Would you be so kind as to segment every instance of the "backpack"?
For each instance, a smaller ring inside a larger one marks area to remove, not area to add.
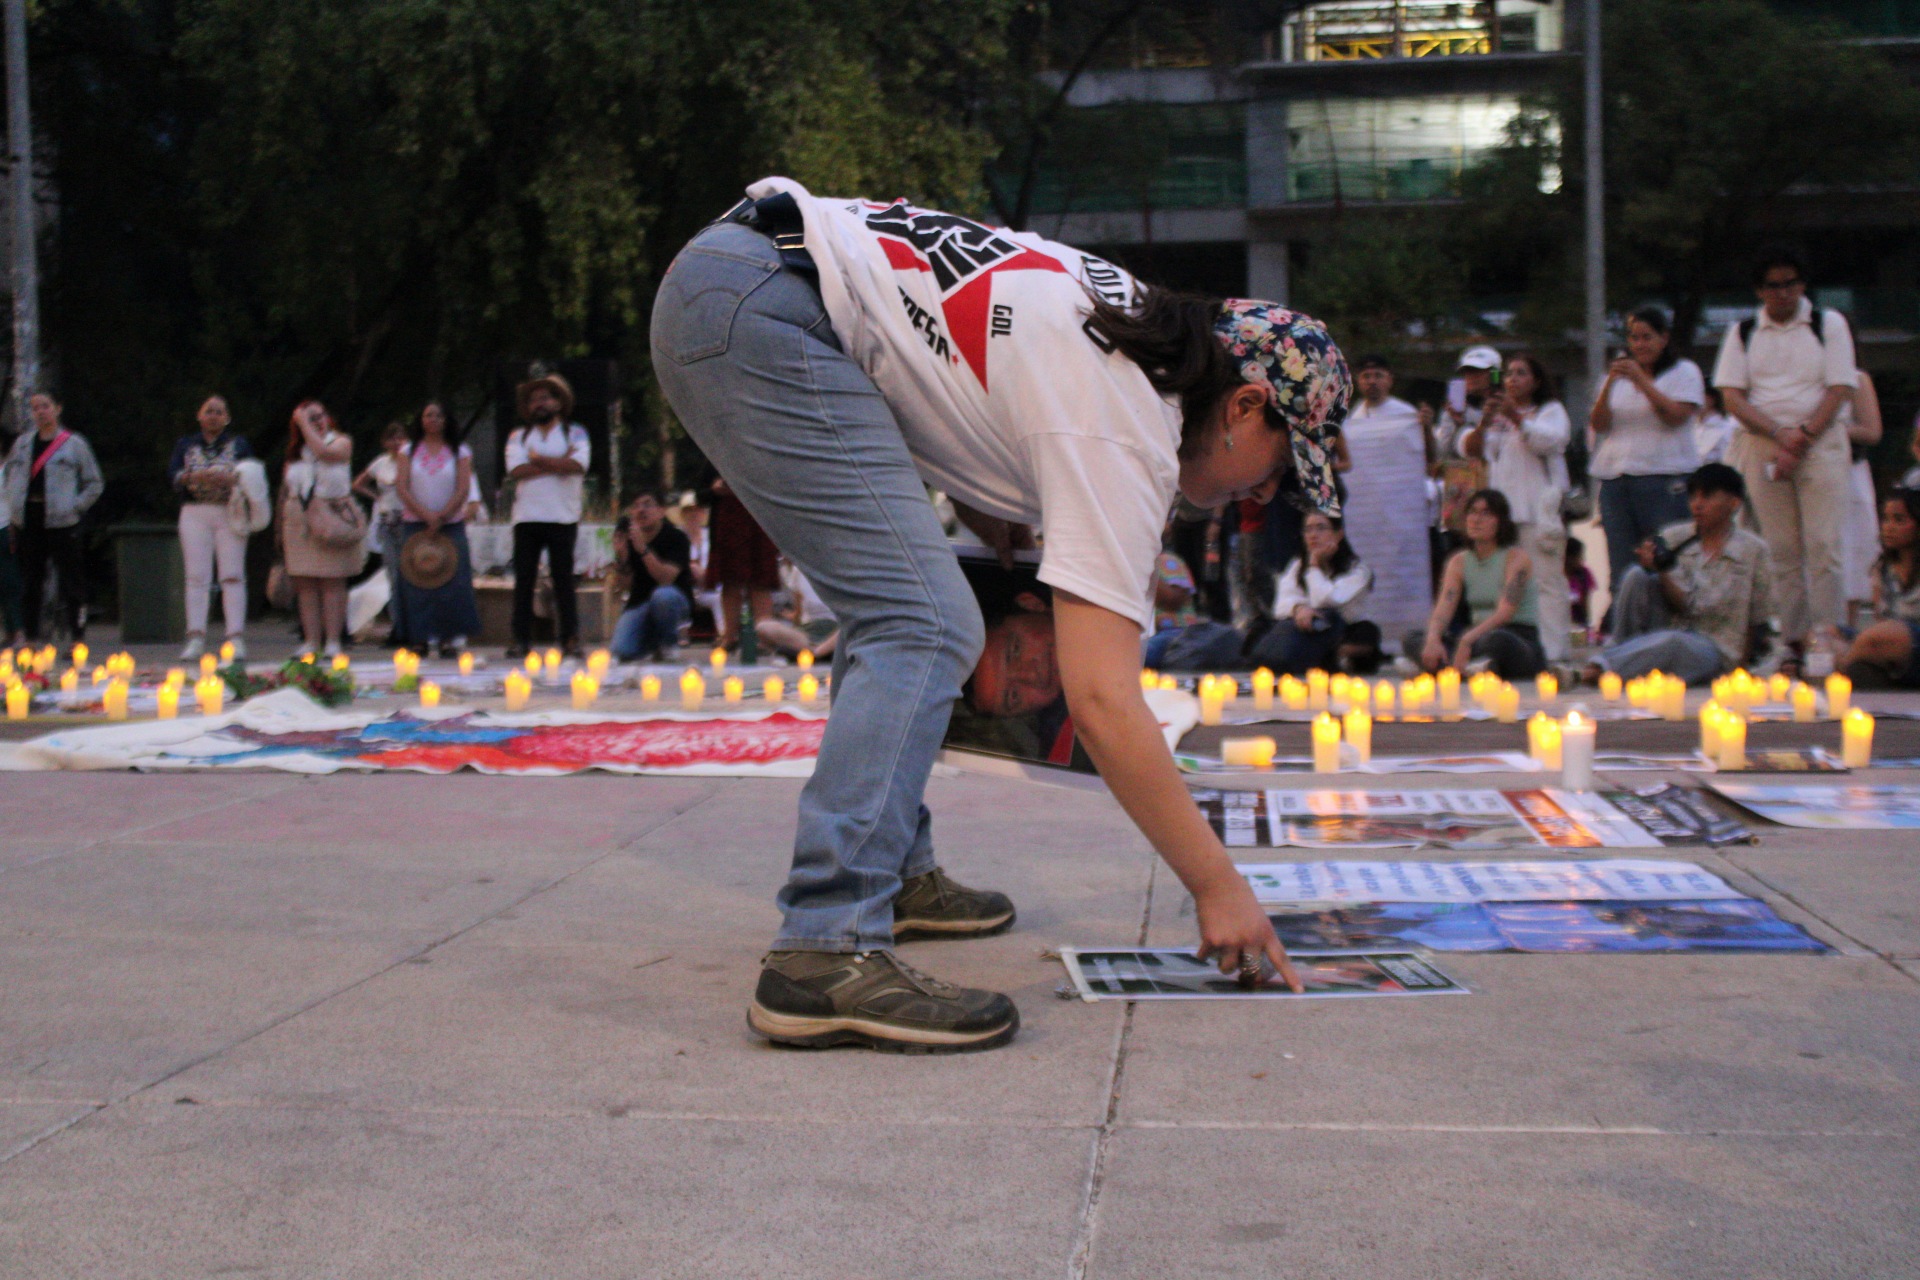
[[[1825,309],[1816,306],[1811,309],[1809,319],[1810,327],[1816,339],[1824,348],[1824,319]],[[1739,321],[1738,330],[1743,350],[1749,347],[1752,334],[1757,324],[1757,317],[1751,316]]]

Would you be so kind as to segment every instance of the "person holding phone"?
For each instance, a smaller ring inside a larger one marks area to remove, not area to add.
[[[1009,927],[1015,915],[1008,897],[954,883],[939,864],[923,792],[952,709],[984,645],[983,619],[926,492],[929,483],[950,496],[966,525],[1007,562],[1039,525],[1060,681],[1082,743],[1120,803],[1194,896],[1200,953],[1227,971],[1258,972],[1263,961],[1298,983],[1269,920],[1187,791],[1140,689],[1141,634],[1152,626],[1154,560],[1177,491],[1202,508],[1285,493],[1319,510],[1336,510],[1332,441],[1352,394],[1347,365],[1321,323],[1272,303],[1190,297],[1144,286],[1106,261],[1064,245],[905,203],[818,198],[790,179],[770,178],[682,250],[664,279],[653,312],[654,369],[678,420],[840,621],[831,716],[802,799],[791,874],[777,898],[785,917],[747,1011],[751,1028],[778,1043],[932,1052],[990,1048],[1013,1038],[1020,1016],[1006,996],[928,977],[893,954],[896,928],[960,939]]]
[[[1591,408],[1588,426],[1595,444],[1589,473],[1600,481],[1599,512],[1609,557],[1610,592],[1617,594],[1621,580],[1632,566],[1636,547],[1663,528],[1687,518],[1686,478],[1699,464],[1691,423],[1706,399],[1704,377],[1697,365],[1671,349],[1669,316],[1659,307],[1647,306],[1630,313],[1627,323],[1627,351],[1616,355]]]

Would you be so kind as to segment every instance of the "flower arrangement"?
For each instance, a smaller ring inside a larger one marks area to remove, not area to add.
[[[236,701],[278,688],[297,687],[325,706],[331,707],[349,704],[354,699],[355,684],[350,670],[334,670],[314,662],[303,662],[297,657],[289,660],[276,671],[264,674],[254,674],[247,671],[244,663],[236,662],[222,669],[220,673]]]

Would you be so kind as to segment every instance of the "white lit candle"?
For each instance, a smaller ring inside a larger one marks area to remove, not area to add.
[[[1252,701],[1254,709],[1263,711],[1273,709],[1275,682],[1275,674],[1269,669],[1262,667],[1254,672],[1252,678]]]
[[[1793,709],[1793,720],[1798,723],[1811,723],[1817,721],[1817,696],[1812,686],[1804,682],[1795,681],[1791,687],[1790,696]]]
[[[463,649],[458,656],[457,669],[462,676],[469,676],[473,673],[475,666],[475,658],[473,652]]]
[[[1719,752],[1720,730],[1725,711],[1717,701],[1710,700],[1700,709],[1699,718],[1701,753],[1708,761],[1717,762]]]
[[[1607,671],[1602,673],[1599,679],[1599,689],[1604,702],[1617,702],[1621,700],[1623,693],[1623,680],[1616,672]]]
[[[30,689],[22,682],[17,679],[7,686],[6,695],[7,717],[11,720],[23,720],[28,717],[31,701]]]
[[[1570,711],[1560,727],[1562,756],[1562,782],[1566,788],[1577,791],[1591,790],[1594,784],[1594,762],[1597,724],[1576,706]]]
[[[1870,765],[1875,721],[1873,716],[1857,707],[1847,712],[1842,722],[1843,746],[1843,763],[1849,768],[1864,768]]]
[[[1364,764],[1370,760],[1372,717],[1363,707],[1356,706],[1344,716],[1345,739],[1353,747],[1358,763]]]
[[[640,683],[640,692],[643,702],[657,702],[661,696],[662,684],[658,676],[647,674],[642,677]]]
[[[1551,771],[1560,771],[1564,768],[1563,745],[1563,731],[1561,722],[1548,718],[1539,733],[1539,760],[1544,770]]]
[[[736,704],[741,702],[744,696],[744,682],[738,675],[729,675],[723,682],[723,701],[730,704]]]
[[[765,701],[770,704],[778,704],[784,701],[785,694],[784,681],[780,676],[767,676],[763,683],[763,696]]]
[[[727,665],[727,652],[725,648],[717,646],[711,650],[709,656],[710,668],[717,675],[724,672]]]
[[[796,656],[796,665],[803,670],[810,670],[815,665],[815,654],[809,650],[803,650]]]
[[[1441,712],[1447,714],[1460,712],[1460,674],[1457,669],[1449,667],[1441,670],[1436,677],[1436,684]]]
[[[1308,671],[1306,679],[1308,709],[1317,712],[1323,712],[1329,709],[1329,674],[1323,669],[1315,668]]]
[[[697,669],[689,667],[680,678],[680,687],[683,708],[689,710],[697,710],[701,708],[705,695],[705,679]]]
[[[571,701],[574,710],[585,710],[591,707],[597,698],[599,690],[599,682],[590,672],[582,670],[574,672],[570,684]]]
[[[169,720],[177,717],[180,689],[179,685],[170,682],[162,685],[157,692],[157,719]]]
[[[1271,769],[1278,745],[1273,738],[1265,736],[1223,739],[1221,746],[1223,765],[1264,769]]]
[[[85,667],[90,653],[89,647],[84,643],[77,643],[72,646],[70,658],[71,665],[75,667]]]
[[[797,696],[801,704],[805,706],[813,706],[818,698],[819,690],[819,680],[809,673],[801,677],[797,683]]]
[[[1519,701],[1518,690],[1512,685],[1503,682],[1494,695],[1496,719],[1501,723],[1514,723],[1518,721]]]
[[[532,682],[528,675],[520,671],[512,671],[507,674],[504,681],[504,690],[506,710],[515,712],[523,710],[529,701],[532,686]]]
[[[1848,711],[1852,689],[1851,681],[1847,676],[1837,673],[1827,677],[1825,685],[1828,702],[1828,715],[1830,719],[1843,720]]]
[[[1339,753],[1341,733],[1340,723],[1330,713],[1322,712],[1313,720],[1311,729],[1314,769],[1315,773],[1338,773],[1340,768]]]
[[[433,681],[422,681],[418,686],[418,694],[420,706],[426,709],[438,708],[441,701],[441,687]]]
[[[1374,713],[1378,715],[1389,715],[1395,712],[1397,703],[1396,688],[1390,680],[1382,679],[1374,687]]]
[[[1543,672],[1536,679],[1536,696],[1539,703],[1544,706],[1557,698],[1559,691],[1557,676],[1549,672]]]
[[[1308,709],[1309,689],[1305,682],[1291,675],[1287,675],[1280,678],[1279,686],[1282,699],[1286,709],[1297,711]]]
[[[1747,738],[1747,722],[1744,715],[1730,710],[1720,716],[1717,767],[1722,770],[1738,771],[1747,768],[1746,742]]]

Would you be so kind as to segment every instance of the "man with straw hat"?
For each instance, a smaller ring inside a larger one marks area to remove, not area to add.
[[[582,513],[584,478],[592,452],[587,430],[570,420],[575,398],[565,377],[536,368],[535,375],[516,389],[517,409],[525,425],[510,434],[506,448],[506,467],[515,485],[512,515],[514,572],[513,641],[508,657],[523,658],[531,644],[534,592],[542,553],[546,553],[553,589],[560,647],[570,655],[577,655],[580,647],[574,572],[575,548]]]

